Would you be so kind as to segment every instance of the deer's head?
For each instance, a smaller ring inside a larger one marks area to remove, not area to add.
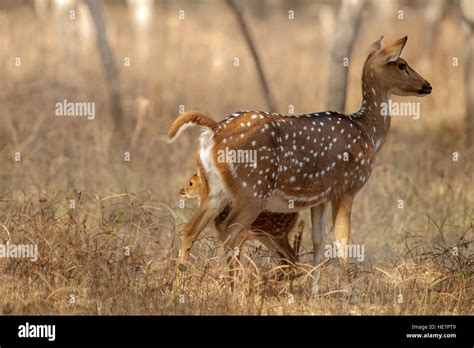
[[[194,174],[190,179],[188,183],[180,189],[180,194],[185,197],[190,198],[194,198],[199,197],[200,193],[201,186],[201,182],[200,178],[198,174]]]
[[[388,94],[392,94],[405,96],[409,95],[420,96],[424,96],[431,93],[432,89],[430,83],[414,70],[409,65],[404,59],[400,58],[401,53],[407,41],[407,36],[403,37],[392,44],[382,48],[382,44],[383,36],[371,45],[371,52],[366,61],[364,67],[363,83],[376,85],[378,89]]]

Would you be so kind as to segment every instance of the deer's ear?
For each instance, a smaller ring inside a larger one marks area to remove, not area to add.
[[[369,49],[369,54],[379,50],[381,49],[384,37],[383,35],[382,35],[379,40],[376,41],[372,43]]]
[[[387,63],[395,61],[398,59],[407,41],[407,36],[405,36],[389,46],[386,47],[378,53],[380,58],[382,59],[384,63]]]

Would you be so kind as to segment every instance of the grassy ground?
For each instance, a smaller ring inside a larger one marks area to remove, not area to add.
[[[301,276],[293,281],[278,281],[274,262],[259,244],[247,244],[235,290],[232,294],[224,278],[213,235],[204,235],[193,249],[192,264],[185,272],[177,271],[176,262],[182,228],[197,206],[189,201],[181,209],[177,190],[194,171],[194,155],[197,131],[187,131],[175,145],[166,144],[163,137],[181,105],[207,112],[217,118],[238,109],[266,109],[248,52],[237,31],[232,31],[232,19],[218,1],[210,12],[205,2],[188,11],[188,20],[180,23],[173,14],[188,2],[172,3],[166,11],[156,12],[148,55],[143,64],[120,69],[126,121],[126,135],[117,142],[114,138],[100,62],[95,48],[77,34],[69,56],[54,21],[41,25],[28,5],[0,11],[0,28],[9,34],[0,36],[0,53],[2,77],[0,143],[0,243],[37,243],[40,257],[35,263],[25,259],[0,259],[0,310],[4,314],[465,314],[474,314],[473,249],[474,192],[473,187],[473,149],[464,147],[461,137],[464,117],[461,69],[450,66],[452,56],[462,56],[462,40],[450,40],[460,29],[449,16],[443,21],[430,63],[418,60],[422,27],[415,8],[408,8],[406,22],[393,22],[388,32],[378,33],[384,18],[366,17],[350,65],[348,110],[355,110],[360,102],[360,72],[368,45],[383,33],[390,40],[409,34],[409,40],[403,54],[410,64],[433,84],[433,94],[421,100],[421,120],[394,117],[392,130],[366,186],[357,196],[353,210],[352,242],[365,246],[365,261],[351,263],[358,302],[354,303],[340,294],[336,259],[322,270],[322,299],[311,299],[308,263],[311,258],[310,233],[304,235],[300,269]],[[324,110],[324,69],[331,31],[319,24],[320,7],[306,1],[306,10],[290,25],[281,25],[287,11],[275,13],[262,22],[248,14],[281,112],[286,112],[289,104],[295,105],[296,113]],[[107,6],[108,33],[118,61],[130,56],[133,62],[140,59],[126,12],[119,6]],[[96,102],[97,117],[94,121],[54,117],[54,104],[62,99]],[[143,128],[137,127],[138,107],[137,96],[144,92],[150,102]],[[16,56],[22,57],[22,68],[11,67]],[[232,67],[232,58],[241,57],[241,68]],[[124,152],[131,153],[131,162],[124,161]],[[184,273],[184,284],[174,280]],[[14,161],[18,151],[22,161]]]

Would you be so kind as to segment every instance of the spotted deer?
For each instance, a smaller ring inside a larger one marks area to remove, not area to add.
[[[199,158],[209,186],[209,193],[195,215],[185,227],[184,235],[194,235],[217,217],[227,204],[232,203],[232,209],[219,226],[221,238],[229,248],[233,249],[240,233],[253,223],[264,210],[281,213],[290,213],[309,208],[311,212],[314,264],[320,264],[323,239],[326,224],[325,213],[327,206],[331,202],[333,223],[340,261],[346,285],[350,283],[347,273],[348,259],[346,248],[350,240],[351,210],[355,195],[366,183],[372,171],[377,153],[381,150],[390,128],[390,116],[381,112],[392,95],[411,96],[424,96],[431,93],[432,87],[425,79],[412,69],[400,55],[407,41],[407,36],[382,49],[382,37],[373,43],[362,70],[362,102],[359,110],[351,114],[329,111],[298,115],[285,115],[273,113],[250,111],[236,112],[217,122],[198,112],[187,112],[175,120],[169,131],[169,138],[173,140],[184,127],[196,125],[203,129],[200,137]],[[237,150],[257,151],[257,161],[250,163],[234,163],[230,161],[222,161],[222,151]],[[319,271],[313,276],[313,292],[318,293]]]
[[[302,234],[304,227],[304,221],[299,221],[299,213],[272,213],[264,210],[248,228],[240,234],[239,240],[236,244],[239,249],[247,239],[255,239],[259,241],[268,248],[269,251],[276,255],[285,263],[295,264],[298,258],[297,255]],[[189,179],[188,183],[180,189],[180,194],[187,198],[196,198],[200,201],[205,192],[198,172]],[[217,224],[224,220],[230,209],[230,205],[229,208],[225,209],[216,219]],[[294,237],[293,248],[290,244],[289,239]]]

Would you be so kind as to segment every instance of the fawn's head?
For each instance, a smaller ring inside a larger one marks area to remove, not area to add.
[[[366,61],[364,66],[363,79],[363,83],[367,85],[376,85],[378,89],[387,94],[392,94],[405,96],[409,95],[420,96],[424,96],[431,93],[432,89],[430,83],[409,66],[407,62],[400,57],[402,51],[407,41],[407,36],[403,37],[392,44],[382,48],[382,44],[383,36],[371,45],[371,52]]]
[[[180,189],[180,194],[185,197],[190,198],[194,198],[199,197],[200,193],[201,186],[201,182],[200,178],[198,174],[194,174],[190,179],[188,183]]]

